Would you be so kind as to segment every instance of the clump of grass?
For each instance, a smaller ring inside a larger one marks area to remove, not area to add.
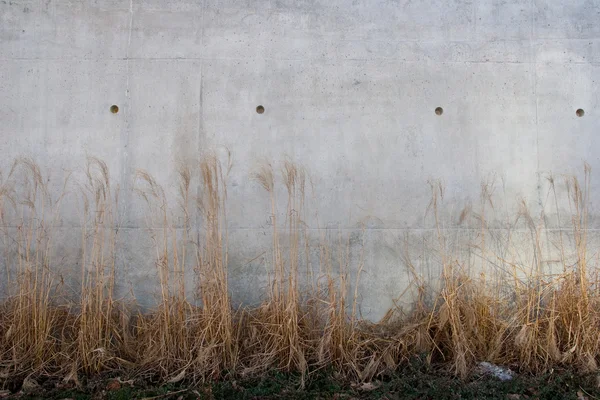
[[[230,303],[227,279],[227,236],[225,204],[227,195],[226,186],[226,177],[230,168],[230,158],[225,169],[215,155],[210,155],[198,165],[200,193],[195,202],[202,221],[198,243],[191,243],[191,208],[194,203],[191,187],[193,175],[191,169],[182,166],[179,172],[180,211],[183,216],[183,225],[179,234],[169,210],[164,190],[148,173],[139,170],[137,177],[144,187],[138,186],[138,192],[149,206],[148,216],[159,216],[159,222],[149,220],[150,234],[156,250],[156,260],[161,296],[156,312],[141,316],[138,320],[139,365],[144,373],[174,382],[186,379],[199,380],[220,378],[225,372],[234,370],[238,357],[237,344],[234,340],[233,313]],[[196,293],[200,304],[193,304],[186,296],[186,270],[191,262],[197,281]],[[196,257],[190,260],[187,256],[191,249]],[[157,225],[161,228],[157,231],[152,227]]]
[[[234,327],[234,315],[230,300],[227,271],[228,261],[228,243],[226,207],[227,195],[226,177],[231,169],[231,157],[228,152],[225,168],[213,153],[200,164],[201,180],[200,184],[201,194],[197,203],[202,219],[202,239],[197,252],[196,270],[198,278],[198,292],[201,302],[199,320],[201,333],[196,342],[197,351],[203,356],[203,376],[216,379],[234,371],[239,359],[239,346],[236,340],[237,333]]]
[[[264,163],[254,176],[268,196],[271,226],[271,245],[268,266],[268,286],[261,305],[235,310],[231,302],[228,278],[229,254],[227,215],[227,178],[232,167],[230,153],[224,163],[215,155],[208,155],[196,166],[181,166],[178,175],[178,204],[169,204],[165,190],[148,172],[137,171],[135,190],[146,206],[148,235],[152,242],[158,292],[156,308],[143,313],[114,295],[120,266],[115,255],[120,244],[119,189],[111,181],[106,163],[89,157],[82,182],[75,186],[68,175],[60,193],[52,199],[43,170],[30,159],[19,159],[0,180],[1,241],[7,297],[0,303],[0,379],[49,376],[76,381],[78,376],[110,372],[129,372],[153,380],[174,383],[185,380],[196,382],[234,377],[256,377],[273,370],[299,375],[301,387],[321,370],[330,369],[347,379],[366,382],[389,375],[417,357],[466,379],[478,361],[488,361],[535,373],[545,373],[558,366],[575,367],[584,372],[597,371],[600,352],[598,336],[600,300],[598,275],[588,236],[590,168],[586,165],[583,185],[571,176],[565,179],[569,216],[560,208],[555,177],[549,177],[549,198],[554,201],[559,229],[555,235],[547,226],[547,215],[533,216],[524,201],[513,219],[506,222],[501,235],[489,227],[488,214],[496,212],[491,182],[483,183],[479,209],[467,205],[457,220],[469,226],[470,243],[451,244],[440,216],[444,201],[443,184],[431,181],[431,203],[426,211],[435,224],[434,241],[421,248],[413,248],[407,236],[401,259],[411,281],[412,308],[392,308],[378,324],[363,320],[358,313],[360,280],[365,266],[366,231],[347,238],[341,233],[333,239],[322,229],[315,239],[305,223],[308,174],[298,165],[286,160],[279,169]],[[67,196],[77,196],[82,206],[80,230],[78,266],[79,277],[64,276],[71,267],[56,255],[61,205]],[[439,287],[424,279],[414,258],[414,252],[431,254],[441,271]],[[546,271],[549,257],[559,259],[560,270]],[[561,225],[569,219],[570,233]]]
[[[306,340],[311,336],[310,329],[306,324],[305,313],[300,304],[299,275],[300,246],[303,222],[301,218],[305,192],[305,178],[304,171],[287,160],[282,167],[282,176],[287,195],[287,206],[283,228],[279,227],[274,171],[270,164],[263,164],[255,176],[270,197],[272,231],[272,259],[270,275],[270,286],[267,300],[256,309],[245,314],[247,321],[246,329],[251,333],[245,339],[245,345],[241,352],[248,355],[241,361],[244,366],[243,374],[263,373],[274,368],[283,370],[300,372],[303,380],[308,369],[306,349]],[[287,241],[285,246],[281,244],[282,236]]]
[[[2,305],[1,359],[4,375],[23,375],[25,371],[35,370],[52,371],[52,367],[61,362],[55,359],[61,344],[53,335],[53,328],[61,318],[66,317],[52,303],[52,297],[58,278],[53,274],[50,250],[52,245],[47,218],[47,208],[51,207],[44,178],[37,164],[32,159],[18,159],[14,164],[3,187],[3,205],[14,205],[14,235],[11,241],[5,242],[7,288],[9,297]],[[5,208],[2,213],[4,218],[9,210]],[[5,225],[5,230],[11,229]]]
[[[81,188],[83,204],[81,230],[81,257],[80,298],[74,330],[77,340],[76,352],[72,357],[74,364],[72,370],[93,374],[128,363],[125,359],[120,358],[127,330],[127,315],[120,315],[121,310],[114,298],[116,269],[116,253],[119,224],[116,214],[118,205],[119,189],[113,194],[109,170],[105,162],[90,156],[85,173],[86,183]]]
[[[468,375],[476,361],[484,360],[514,366],[525,371],[544,373],[559,365],[577,366],[582,372],[597,371],[598,347],[597,335],[599,323],[597,308],[596,282],[592,281],[588,268],[586,220],[589,188],[589,167],[585,166],[585,188],[580,187],[575,177],[568,177],[567,184],[573,213],[572,219],[575,259],[574,264],[566,265],[565,258],[566,249],[561,229],[559,251],[563,266],[563,273],[543,273],[542,239],[545,219],[543,215],[536,222],[523,202],[515,222],[523,220],[531,233],[532,259],[525,265],[510,261],[486,248],[484,241],[487,230],[484,213],[476,216],[481,224],[480,242],[473,246],[475,253],[487,261],[482,268],[506,267],[496,282],[485,280],[485,271],[480,271],[481,280],[467,272],[464,262],[456,258],[447,248],[437,215],[438,200],[442,197],[442,190],[434,186],[432,205],[437,226],[439,252],[441,256],[443,286],[430,312],[429,330],[433,349],[432,354],[447,363],[455,374],[463,378]],[[510,230],[508,245],[519,247],[522,243],[511,243]],[[555,193],[553,180],[551,190]],[[496,258],[493,262],[488,257]]]
[[[187,336],[191,334],[188,324],[188,319],[193,307],[186,299],[183,275],[185,271],[185,256],[180,259],[180,249],[177,244],[177,231],[172,222],[164,189],[146,171],[136,171],[136,189],[139,196],[144,199],[148,207],[147,218],[148,231],[155,250],[154,258],[157,271],[160,294],[156,311],[146,315],[141,315],[136,319],[137,323],[136,329],[138,333],[136,353],[139,357],[137,361],[144,374],[166,380],[170,375],[184,373],[191,358],[190,341]],[[182,171],[181,189],[185,194],[189,194],[189,180],[186,171]],[[188,243],[183,243],[183,254]],[[187,210],[188,204],[184,203],[184,209]]]

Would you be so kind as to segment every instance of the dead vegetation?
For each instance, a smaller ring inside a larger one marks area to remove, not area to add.
[[[100,160],[89,157],[81,183],[67,177],[61,195],[51,198],[43,171],[30,159],[18,159],[7,174],[0,176],[0,210],[5,300],[0,305],[0,378],[5,381],[48,376],[76,382],[80,376],[118,370],[154,381],[166,382],[215,380],[235,376],[256,376],[275,370],[301,373],[302,383],[314,372],[329,367],[348,379],[365,382],[394,371],[414,357],[425,355],[427,362],[444,366],[460,377],[466,377],[477,361],[487,361],[538,374],[559,366],[575,367],[584,372],[596,371],[600,357],[600,295],[595,254],[590,254],[588,219],[590,169],[586,166],[583,186],[572,176],[564,183],[570,214],[561,215],[555,177],[548,177],[549,193],[560,228],[551,241],[557,267],[549,269],[544,263],[546,215],[533,216],[524,203],[499,240],[489,228],[485,213],[494,208],[491,185],[483,185],[480,210],[466,207],[458,218],[460,225],[469,221],[476,227],[468,251],[476,256],[463,260],[448,242],[438,210],[443,206],[443,185],[432,181],[432,199],[426,213],[435,223],[435,243],[429,247],[441,269],[440,287],[434,287],[421,276],[411,248],[403,249],[402,267],[411,275],[412,285],[408,291],[413,300],[411,309],[392,309],[378,325],[360,319],[358,311],[359,283],[365,260],[361,251],[351,256],[350,238],[340,234],[311,238],[305,225],[307,177],[303,169],[288,160],[278,168],[264,163],[257,171],[254,180],[266,190],[271,217],[271,245],[267,264],[269,286],[259,307],[236,309],[231,303],[228,282],[227,177],[231,168],[230,154],[224,162],[210,154],[198,166],[184,166],[179,170],[178,205],[169,205],[164,189],[145,171],[135,173],[135,191],[146,206],[147,231],[155,250],[147,256],[155,261],[159,292],[155,309],[141,313],[134,302],[117,297],[118,251],[120,244],[119,188],[112,183],[107,165]],[[57,250],[57,240],[66,240],[58,232],[61,205],[66,196],[79,205],[80,225],[69,230],[79,232],[79,279],[69,275]],[[510,227],[524,226],[529,237],[525,256],[514,256],[524,242]],[[279,194],[285,195],[286,210],[278,210]],[[494,240],[502,242],[500,249],[490,245]],[[364,250],[363,234],[357,246]]]

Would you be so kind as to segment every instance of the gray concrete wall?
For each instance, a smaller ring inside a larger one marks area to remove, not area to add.
[[[135,168],[147,169],[174,197],[178,163],[195,162],[205,150],[226,146],[233,152],[234,164],[229,181],[232,287],[236,300],[259,301],[266,257],[255,258],[268,249],[269,196],[249,178],[258,159],[280,160],[287,156],[305,166],[313,179],[314,189],[310,197],[312,213],[308,225],[316,238],[323,227],[362,236],[360,223],[366,221],[366,250],[361,303],[364,314],[377,319],[410,281],[402,260],[402,247],[407,234],[417,243],[435,239],[433,220],[424,214],[431,197],[428,179],[440,179],[446,187],[442,221],[451,238],[476,237],[476,226],[457,225],[458,214],[467,203],[478,204],[482,182],[495,176],[497,201],[489,223],[500,228],[523,197],[536,214],[548,196],[547,171],[581,174],[585,160],[597,171],[600,166],[600,1],[594,0],[216,0],[0,0],[0,150],[5,166],[15,155],[32,155],[50,174],[50,182],[58,187],[65,171],[81,168],[88,153],[107,161],[114,181],[122,187],[121,213],[124,218],[122,268],[140,298],[151,298],[152,261],[147,255],[143,212],[131,189]],[[78,225],[78,217],[65,212],[59,224],[66,238]],[[416,257],[426,277],[437,274],[424,251]],[[592,185],[592,217],[596,214],[599,185]],[[116,115],[108,110],[113,103],[120,108]],[[598,229],[599,219],[593,218],[590,228]],[[263,115],[255,112],[257,105],[266,107]],[[575,116],[578,108],[585,110],[584,117]],[[433,111],[442,106],[442,116]]]

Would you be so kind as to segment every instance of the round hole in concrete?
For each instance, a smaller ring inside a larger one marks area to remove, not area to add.
[[[444,112],[442,107],[437,107],[435,110],[435,114],[439,116],[443,114],[443,112]]]
[[[576,115],[579,117],[583,117],[585,113],[583,109],[577,109],[576,111]]]
[[[116,105],[112,105],[110,108],[110,112],[114,114],[118,113],[119,109],[120,108]]]
[[[260,105],[256,107],[256,112],[259,114],[263,114],[265,110],[263,106],[261,105]]]

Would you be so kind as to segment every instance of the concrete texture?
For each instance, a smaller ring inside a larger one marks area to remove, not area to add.
[[[410,282],[402,260],[403,242],[408,234],[415,243],[436,242],[431,215],[424,215],[432,195],[427,180],[440,179],[445,185],[444,209],[440,211],[444,228],[454,237],[475,238],[477,226],[457,226],[458,216],[467,203],[478,204],[482,181],[495,180],[497,205],[490,215],[490,227],[501,228],[523,197],[535,215],[547,201],[547,172],[582,174],[584,160],[596,171],[600,170],[600,2],[596,0],[262,0],[0,0],[0,150],[5,164],[20,154],[32,155],[50,174],[52,186],[58,188],[65,171],[81,168],[87,153],[105,159],[122,191],[121,211],[126,229],[122,261],[133,287],[140,288],[140,297],[149,298],[152,291],[147,279],[154,266],[144,250],[144,210],[132,192],[132,177],[136,168],[147,169],[163,185],[174,203],[178,164],[196,162],[203,152],[224,145],[232,151],[235,163],[229,181],[232,285],[236,301],[256,302],[261,298],[256,286],[265,285],[265,257],[256,257],[268,250],[269,197],[250,177],[258,159],[277,162],[287,156],[305,166],[315,183],[309,206],[319,214],[306,221],[316,237],[322,227],[363,236],[360,223],[366,222],[365,263],[361,308],[366,317],[377,319]],[[600,186],[592,184],[591,228],[600,229],[597,198]],[[437,273],[423,254],[417,258],[426,276],[434,277]],[[64,214],[61,229],[78,228],[78,217]],[[120,106],[117,115],[108,111],[112,103]],[[254,111],[259,104],[265,107],[264,115]],[[435,107],[443,107],[443,115],[435,115]],[[575,115],[578,108],[585,110],[583,118]],[[567,204],[561,204],[563,214],[569,213]]]

